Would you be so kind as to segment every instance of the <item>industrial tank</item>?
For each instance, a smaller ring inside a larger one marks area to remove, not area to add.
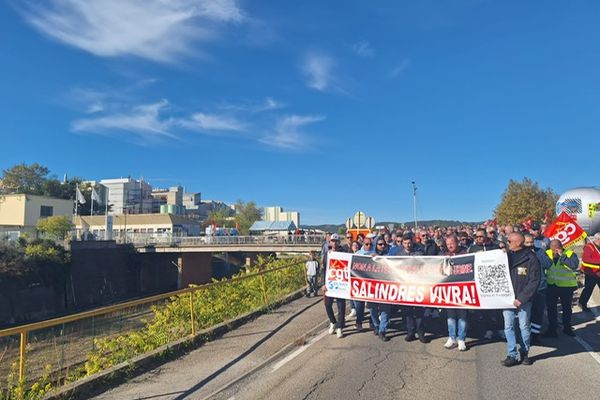
[[[561,195],[556,204],[556,214],[559,215],[563,210],[571,216],[576,219],[578,224],[590,235],[600,232],[600,188],[592,187],[580,187],[569,190]]]

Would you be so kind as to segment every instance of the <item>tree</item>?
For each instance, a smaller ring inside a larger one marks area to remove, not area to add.
[[[254,223],[262,218],[262,210],[257,207],[255,202],[251,201],[245,204],[242,200],[238,200],[235,205],[236,215],[234,219],[239,231],[243,235],[249,235],[249,229]]]
[[[73,228],[73,224],[70,218],[66,216],[50,216],[52,217],[45,218],[38,221],[36,227],[38,231],[43,233],[49,237],[55,240],[64,240],[67,235]]]
[[[7,194],[16,193],[38,195],[43,194],[43,189],[49,172],[48,168],[36,163],[29,165],[22,163],[5,170],[3,170],[2,183],[3,192]]]
[[[543,221],[548,210],[554,210],[558,196],[552,189],[548,188],[544,190],[539,187],[538,183],[526,177],[521,182],[514,180],[510,180],[507,188],[503,194],[500,202],[494,211],[494,215],[500,224],[513,224],[520,223],[526,220],[531,219],[535,221]]]
[[[234,223],[229,216],[229,214],[224,210],[220,209],[211,212],[208,217],[207,221],[208,225],[215,225],[218,227],[233,227]]]

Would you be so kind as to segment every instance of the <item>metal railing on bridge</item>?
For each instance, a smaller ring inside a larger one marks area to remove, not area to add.
[[[116,238],[118,243],[130,243],[139,246],[156,246],[161,247],[178,246],[182,247],[211,246],[245,245],[250,246],[304,246],[308,245],[317,246],[323,244],[325,239],[324,235],[293,235],[273,236],[267,235],[245,236],[200,236],[196,237],[186,236],[158,235],[139,233],[128,233],[126,237],[122,237]]]
[[[0,399],[20,398],[22,391],[43,390],[48,384],[55,387],[75,381],[110,367],[105,363],[113,357],[120,357],[113,365],[181,339],[196,336],[198,331],[247,312],[269,306],[289,294],[305,286],[304,258],[297,257],[289,260],[267,260],[252,270],[233,278],[92,310],[53,319],[0,330]]]

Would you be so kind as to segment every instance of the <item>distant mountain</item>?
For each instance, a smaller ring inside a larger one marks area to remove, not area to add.
[[[424,221],[418,221],[418,226],[437,226],[444,227],[466,225],[479,225],[484,222],[469,222],[453,220],[426,220]],[[336,225],[332,224],[324,224],[320,225],[301,225],[301,229],[319,230],[329,232],[338,232],[341,227],[345,231],[345,225],[343,224]],[[407,227],[414,226],[414,221],[408,221],[403,223],[390,221],[384,221],[380,222],[376,222],[376,226],[383,226],[387,227],[391,224],[398,228],[403,225]]]

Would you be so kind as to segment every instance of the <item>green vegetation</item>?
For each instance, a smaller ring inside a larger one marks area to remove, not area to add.
[[[494,212],[494,215],[500,224],[517,224],[529,219],[537,221],[543,221],[547,212],[554,210],[558,196],[552,189],[548,188],[544,190],[539,187],[538,183],[528,178],[524,178],[522,182],[514,180],[510,180],[507,188],[503,194],[500,202]]]
[[[94,350],[90,352],[84,365],[70,370],[67,375],[59,378],[51,374],[52,366],[46,366],[44,374],[40,379],[30,383],[18,382],[15,365],[11,374],[7,377],[5,382],[0,381],[0,400],[40,399],[50,390],[54,382],[68,383],[94,374],[175,341],[191,335],[192,330],[191,321],[190,293],[173,297],[162,303],[152,306],[152,316],[145,321],[142,329],[113,336],[94,339]],[[193,292],[194,324],[196,332],[262,308],[268,309],[275,301],[305,286],[304,257],[297,257],[287,259],[277,260],[270,258],[259,258],[254,266],[236,275],[231,282],[212,280],[217,284]],[[264,275],[244,277],[262,271],[267,271],[277,269]]]
[[[37,230],[42,233],[46,235],[48,238],[56,240],[64,240],[69,232],[73,229],[74,226],[70,218],[66,216],[52,216],[39,220],[36,226]]]
[[[69,254],[63,247],[50,240],[37,239],[29,240],[22,239],[16,243],[0,242],[0,291],[2,288],[2,283],[15,278],[19,279],[34,276],[41,278],[47,282],[54,281],[58,276],[62,277],[68,267],[70,261]]]

